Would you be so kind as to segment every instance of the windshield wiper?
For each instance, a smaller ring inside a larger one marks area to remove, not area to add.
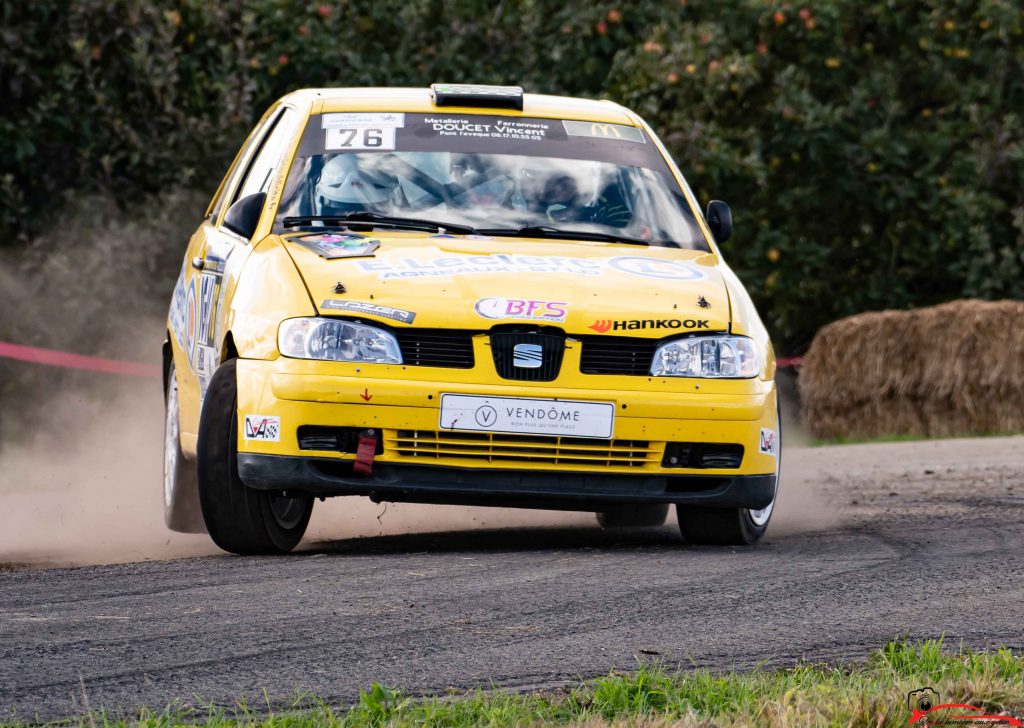
[[[617,243],[648,246],[653,245],[665,245],[671,247],[678,247],[673,243],[664,243],[657,241],[651,241],[614,234],[584,231],[567,230],[546,226],[531,225],[513,229],[488,229],[480,230],[479,234],[497,236],[549,238],[559,238],[588,241]]]
[[[419,230],[437,232],[444,231],[464,235],[473,234],[477,232],[473,227],[469,226],[438,221],[414,218],[386,216],[370,212],[361,211],[338,215],[317,215],[284,217],[282,224],[286,228],[310,225],[315,222],[320,222],[330,225],[340,225],[345,226],[349,223],[365,224],[375,227],[390,227],[398,229]]]

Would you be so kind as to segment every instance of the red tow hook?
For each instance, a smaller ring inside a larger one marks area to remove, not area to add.
[[[372,475],[372,468],[377,447],[378,440],[375,430],[369,429],[360,433],[356,453],[356,457],[353,466],[353,472],[368,476]]]

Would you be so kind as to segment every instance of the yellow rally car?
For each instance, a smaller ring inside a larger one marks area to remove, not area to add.
[[[636,114],[611,102],[525,94],[517,87],[435,85],[429,89],[335,89],[298,91],[273,104],[247,139],[190,242],[169,310],[164,358],[166,391],[165,518],[172,530],[207,531],[221,548],[238,553],[286,552],[300,542],[316,497],[360,495],[383,501],[509,506],[594,511],[604,526],[661,524],[675,503],[682,536],[693,543],[753,543],[763,535],[774,505],[780,461],[780,437],[773,348],[750,298],[715,246],[732,231],[728,206],[713,200],[705,215],[657,136]]]

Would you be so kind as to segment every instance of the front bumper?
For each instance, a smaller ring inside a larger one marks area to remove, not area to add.
[[[550,383],[508,381],[476,371],[393,365],[360,365],[281,358],[274,360],[238,360],[238,420],[249,414],[280,418],[279,440],[247,439],[239,429],[239,471],[244,483],[257,488],[298,490],[316,495],[366,495],[382,500],[422,500],[426,502],[478,502],[545,507],[579,507],[582,501],[696,503],[718,506],[764,507],[774,491],[777,458],[759,449],[762,428],[778,432],[775,382],[758,380],[700,380],[675,378],[575,375]],[[557,438],[515,437],[516,443],[494,441],[483,448],[458,431],[439,429],[439,405],[443,393],[611,402],[616,406],[612,439],[561,444]],[[373,429],[382,440],[382,451],[375,456],[372,477],[352,473],[353,453],[303,450],[299,445],[298,428],[304,425]],[[737,443],[744,448],[739,467],[664,467],[666,443]]]
[[[239,476],[250,487],[265,490],[293,490],[316,496],[361,495],[376,501],[409,502],[577,510],[599,510],[601,504],[631,503],[669,503],[723,507],[765,508],[772,500],[776,484],[776,475],[718,476],[644,476],[594,473],[528,472],[513,470],[472,470],[431,466],[386,464],[375,466],[371,477],[354,475],[349,464],[334,459],[243,454],[238,459]]]

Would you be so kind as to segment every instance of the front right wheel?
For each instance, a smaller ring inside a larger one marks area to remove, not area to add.
[[[681,534],[687,542],[700,545],[751,545],[760,540],[766,530],[774,504],[774,500],[763,509],[756,510],[741,508],[713,508],[686,506],[677,504],[677,518]]]
[[[237,450],[238,436],[236,360],[228,360],[219,367],[211,379],[202,408],[197,447],[197,466],[199,498],[206,527],[213,541],[222,549],[238,554],[276,554],[291,551],[301,540],[309,521],[314,499],[305,495],[289,496],[281,492],[251,489],[240,480],[237,467]]]
[[[678,525],[683,538],[690,543],[701,545],[751,545],[760,540],[766,531],[778,494],[781,465],[781,418],[779,424],[779,453],[776,458],[775,489],[770,502],[762,509],[734,508],[716,508],[676,505]]]

